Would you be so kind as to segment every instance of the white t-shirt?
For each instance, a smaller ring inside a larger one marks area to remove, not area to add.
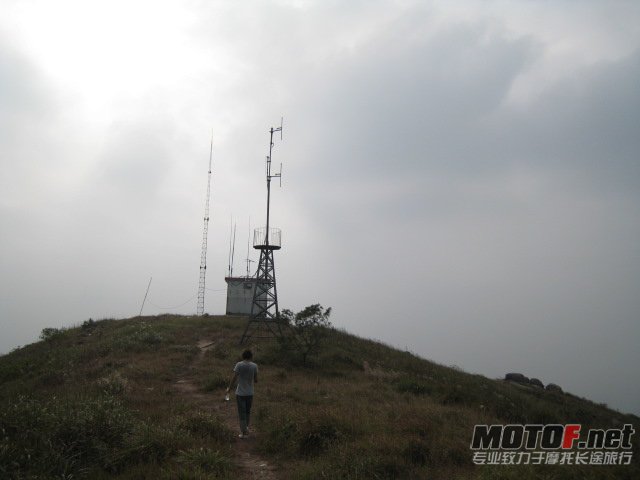
[[[250,361],[243,360],[243,361],[237,363],[234,368],[234,372],[237,373],[237,382],[236,395],[243,396],[251,396],[254,392],[253,388],[254,378],[258,371],[258,368],[256,364]]]

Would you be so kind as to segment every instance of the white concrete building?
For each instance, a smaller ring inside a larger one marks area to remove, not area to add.
[[[252,277],[224,277],[227,284],[227,291],[226,314],[229,315],[250,315],[251,313],[252,304],[256,283],[256,278]]]

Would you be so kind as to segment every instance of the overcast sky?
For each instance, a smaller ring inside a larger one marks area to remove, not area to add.
[[[441,363],[496,378],[513,371],[560,385],[569,392],[640,414],[640,348],[640,3],[630,1],[476,2],[280,0],[276,1],[1,1],[0,12],[0,353],[36,340],[42,328],[76,325],[89,318],[128,317],[138,314],[149,277],[154,276],[144,313],[195,313],[210,136],[213,129],[214,147],[206,311],[224,314],[230,218],[238,219],[235,273],[244,274],[249,217],[254,227],[265,222],[264,158],[268,151],[268,129],[284,119],[284,139],[276,143],[272,160],[283,163],[283,186],[273,188],[272,225],[282,228],[283,247],[275,256],[280,306],[296,310],[314,302],[333,307],[333,324],[362,336],[378,339]]]

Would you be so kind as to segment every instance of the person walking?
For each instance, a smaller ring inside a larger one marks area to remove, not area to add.
[[[240,425],[240,438],[246,438],[248,435],[248,431],[250,420],[250,415],[254,392],[254,383],[258,383],[258,366],[252,361],[253,355],[251,350],[245,350],[242,354],[242,360],[235,365],[233,375],[226,390],[227,394],[237,380],[237,386],[235,391]]]

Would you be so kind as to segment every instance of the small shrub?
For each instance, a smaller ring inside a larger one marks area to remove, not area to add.
[[[42,330],[40,335],[39,338],[44,341],[49,341],[61,336],[64,331],[63,329],[48,327]]]
[[[284,309],[281,313],[281,317],[290,327],[292,332],[291,336],[280,337],[280,341],[285,343],[284,347],[288,349],[294,348],[298,350],[302,357],[302,362],[305,366],[309,357],[313,355],[317,355],[321,350],[323,341],[328,335],[332,326],[329,318],[331,314],[332,308],[330,307],[325,310],[320,304],[313,304],[294,314],[289,309]]]
[[[88,318],[90,319],[84,321],[81,326],[81,330],[88,333],[92,332],[96,327],[98,323],[91,318]]]

